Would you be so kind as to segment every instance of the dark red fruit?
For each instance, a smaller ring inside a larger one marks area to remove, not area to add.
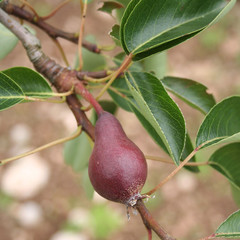
[[[147,165],[145,157],[141,151],[126,135],[117,119],[111,114],[107,112],[101,112],[97,121],[95,129],[95,143],[89,163],[89,176],[95,191],[105,198],[109,200],[133,206],[137,199],[141,198],[140,192],[146,180],[147,174]]]

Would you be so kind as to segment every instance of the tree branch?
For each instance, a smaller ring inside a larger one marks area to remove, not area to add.
[[[12,19],[9,15],[0,8],[0,22],[15,34],[22,43],[27,53],[30,60],[33,64],[37,71],[46,77],[56,88],[58,92],[66,92],[70,90],[74,84],[78,83],[79,81],[76,76],[76,72],[67,69],[62,67],[54,61],[48,57],[42,52],[41,47],[39,40],[20,24],[16,20]],[[72,111],[75,117],[78,124],[82,126],[83,130],[94,140],[94,127],[81,109],[81,105],[76,96],[72,95],[67,98],[67,103]]]
[[[3,10],[10,14],[20,18],[21,19],[25,20],[34,25],[38,27],[48,34],[51,38],[55,39],[58,38],[62,38],[72,42],[76,44],[78,43],[78,37],[76,33],[70,33],[66,32],[54,27],[51,25],[45,22],[44,18],[36,18],[36,16],[32,13],[24,9],[13,4],[6,2],[8,1],[3,1]],[[100,53],[101,50],[96,46],[98,45],[85,41],[83,41],[82,46],[89,50],[90,51],[96,53]]]
[[[148,230],[151,229],[161,238],[159,239],[166,240],[176,240],[176,239],[169,235],[157,222],[152,216],[148,210],[145,206],[142,200],[138,200],[135,206],[138,211],[140,214],[144,224]]]
[[[65,92],[70,90],[74,86],[79,86],[79,81],[77,78],[78,73],[74,71],[64,68],[48,57],[42,52],[39,40],[14,19],[13,19],[5,12],[0,8],[0,22],[15,34],[21,41],[27,53],[30,60],[33,64],[37,71],[46,77],[56,88],[58,92]],[[150,239],[151,235],[151,229],[163,240],[176,240],[172,237],[164,230],[162,228],[151,215],[143,203],[142,200],[138,200],[135,206],[140,214],[145,225],[148,230],[148,235]],[[74,94],[67,97],[67,103],[69,107],[72,111],[77,121],[78,125],[81,125],[83,130],[94,140],[94,127],[88,119],[85,114],[81,109],[81,104],[77,98],[75,94]],[[98,76],[108,74],[105,72],[99,72]],[[81,88],[77,92],[81,93]],[[3,6],[1,2],[0,7]]]

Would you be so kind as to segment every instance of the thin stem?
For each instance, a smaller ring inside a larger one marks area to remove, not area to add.
[[[145,158],[151,160],[157,161],[169,164],[171,164],[175,165],[175,163],[171,160],[170,160],[156,156],[145,155]],[[189,162],[184,165],[186,166],[208,166],[209,164],[209,162]]]
[[[157,222],[153,217],[145,206],[142,200],[138,200],[135,206],[138,211],[140,214],[144,224],[145,225],[147,229],[151,229],[161,238],[159,239],[166,240],[176,240],[176,239],[169,235]],[[149,236],[149,231],[148,234]]]
[[[24,96],[24,99],[28,101],[46,102],[55,103],[62,103],[66,102],[66,97],[72,94],[74,89],[72,86],[72,89],[66,92],[60,93],[51,93],[51,96],[49,97],[60,97],[63,99],[59,100],[52,99],[46,98],[36,98],[34,97]]]
[[[123,98],[124,98],[128,101],[131,102],[124,93],[123,93],[119,91],[115,88],[110,86],[109,89],[110,89],[117,94]]]
[[[80,71],[82,69],[83,65],[82,48],[83,35],[84,31],[85,21],[87,9],[87,0],[84,0],[84,4],[81,4],[82,5],[83,5],[81,9],[82,9],[82,14],[80,28],[78,42],[78,47],[79,61],[79,65],[78,70]],[[82,3],[82,1],[80,2]]]
[[[60,100],[45,98],[37,98],[25,96],[24,99],[28,101],[41,102],[57,103],[64,103],[66,101],[66,97],[64,97]]]
[[[100,99],[105,92],[111,85],[116,78],[117,78],[119,74],[125,71],[129,66],[131,64],[133,55],[130,53],[125,59],[122,64],[115,73],[114,73],[109,81],[104,87],[101,91],[96,98],[97,100]]]
[[[69,67],[70,65],[68,61],[65,53],[62,47],[62,46],[58,40],[59,39],[53,38],[52,38],[54,42],[59,50],[64,62],[65,62],[66,66]]]
[[[148,240],[152,240],[152,230],[151,229],[146,227],[148,234]]]
[[[29,6],[29,8],[34,14],[37,19],[41,18],[40,17],[36,11],[30,4],[31,3],[29,3],[25,0],[18,0],[24,4],[22,5],[26,5],[28,8]]]
[[[7,3],[7,4],[3,6],[4,11],[5,11],[23,20],[25,20],[33,24],[41,29],[45,32],[52,38],[59,38],[57,37],[63,38],[76,44],[78,43],[78,34],[74,33],[69,33],[57,28],[47,23],[43,20],[42,21],[41,17],[37,20],[35,15],[28,11],[23,9],[22,8],[10,3]],[[97,46],[96,44],[93,44],[89,42],[83,41],[81,45],[90,51],[99,54],[101,51]]]
[[[56,145],[73,139],[77,137],[81,134],[82,129],[80,125],[77,130],[77,132],[70,136],[63,138],[57,140],[50,143],[44,145],[35,149],[24,153],[10,158],[5,159],[0,161],[0,166],[10,162],[27,156],[43,150]]]
[[[94,127],[83,111],[81,110],[81,106],[82,106],[79,100],[74,93],[73,95],[67,96],[67,103],[69,108],[70,108],[74,115],[77,122],[78,126],[82,126],[82,130],[86,132],[90,138],[94,141],[95,137],[95,132]]]
[[[114,45],[107,45],[103,46],[99,45],[98,46],[99,49],[105,51],[111,51],[115,49],[116,48],[116,44],[112,44]]]
[[[52,9],[52,12],[45,16],[41,17],[42,20],[46,20],[50,18],[56,14],[59,10],[69,2],[72,0],[66,0],[64,1],[57,6],[53,11]]]
[[[159,189],[174,176],[184,167],[197,152],[205,143],[204,143],[200,145],[196,148],[188,155],[184,161],[182,161],[180,165],[174,170],[162,181],[154,188],[150,191],[144,194],[147,195],[151,195]]]
[[[105,70],[101,71],[93,72],[89,72],[83,71],[75,73],[77,74],[77,78],[80,80],[84,80],[85,76],[91,77],[91,78],[95,79],[99,79],[107,77],[107,76],[112,74],[115,71],[109,70]]]
[[[213,239],[217,237],[217,234],[213,234],[209,236],[201,239],[199,240],[206,240]]]
[[[75,86],[75,92],[80,95],[90,103],[94,108],[95,109],[98,116],[103,112],[103,108],[101,106],[98,102],[92,95],[84,86],[82,83],[83,82],[78,82]]]
[[[131,53],[125,58],[125,59],[120,67],[112,74],[110,79],[107,83],[102,89],[98,95],[95,99],[95,100],[99,100],[105,92],[111,85],[116,78],[117,78],[119,74],[123,72],[128,68],[132,61],[132,57],[133,57]],[[87,111],[91,109],[93,105],[88,105],[90,106],[84,107],[82,109],[83,111]]]
[[[90,90],[88,89],[97,89],[102,88],[102,85],[90,86],[92,85],[88,85],[87,84],[86,89]]]
[[[112,77],[113,73],[103,78],[98,78],[98,79],[90,77],[86,75],[84,76],[84,80],[89,81],[87,82],[98,83],[102,83],[107,81]]]
[[[66,97],[70,95],[74,92],[74,85],[71,90],[67,91],[68,92],[56,93],[57,92],[52,93],[52,96],[61,97]]]

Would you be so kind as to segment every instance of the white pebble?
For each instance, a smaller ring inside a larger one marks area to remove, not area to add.
[[[89,225],[89,221],[90,217],[89,211],[85,210],[87,209],[79,208],[74,208],[76,209],[72,209],[69,213],[68,216],[68,220],[69,222],[74,224],[75,225],[84,227],[84,228],[88,226]]]
[[[23,145],[29,142],[31,138],[32,134],[32,132],[31,128],[27,125],[23,123],[18,123],[11,128],[10,133],[10,138],[14,143],[19,145]]]
[[[27,227],[31,227],[35,226],[41,222],[43,220],[43,216],[42,209],[38,203],[30,201],[22,204],[17,205],[13,210],[14,210],[14,215],[15,217],[22,226]]]
[[[36,195],[41,190],[45,187],[48,182],[50,175],[50,171],[49,167],[45,161],[41,157],[36,154],[24,158],[20,160],[17,160],[9,165],[9,167],[4,170],[2,174],[1,183],[1,187],[4,192],[9,195],[16,198],[21,199],[25,199],[30,198]]]
[[[62,231],[56,233],[49,239],[52,240],[88,240],[88,237],[85,235],[77,233]]]
[[[176,182],[178,189],[182,192],[191,192],[195,190],[197,186],[197,181],[195,176],[192,176],[194,175],[186,171],[181,173],[176,176]]]

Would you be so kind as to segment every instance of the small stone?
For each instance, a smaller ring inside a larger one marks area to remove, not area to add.
[[[10,139],[16,144],[20,145],[24,145],[30,141],[32,134],[32,132],[29,126],[25,124],[21,123],[18,123],[11,128],[10,133]]]
[[[68,221],[73,224],[81,227],[85,227],[84,228],[89,226],[89,222],[90,216],[89,211],[85,210],[87,209],[79,208],[75,208],[71,210],[68,215]]]
[[[48,182],[50,175],[50,171],[49,167],[45,161],[38,155],[34,154],[29,156],[22,159],[17,160],[9,165],[9,167],[4,170],[2,174],[1,181],[1,187],[4,192],[9,195],[18,199],[25,199],[30,198],[34,196],[40,192],[44,188]]]
[[[30,201],[22,204],[17,205],[13,210],[14,210],[14,215],[15,217],[22,226],[27,227],[33,227],[40,223],[43,219],[43,214],[42,209],[38,203]]]
[[[195,190],[197,186],[197,181],[195,177],[191,173],[184,171],[186,172],[179,173],[176,177],[176,183],[179,190],[179,191],[184,192],[191,192]]]
[[[52,240],[88,240],[88,237],[86,235],[77,233],[69,232],[65,231],[61,231],[56,233],[49,239]]]

